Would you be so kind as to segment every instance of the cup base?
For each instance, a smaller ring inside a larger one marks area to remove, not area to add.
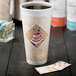
[[[47,59],[42,61],[36,62],[38,61],[34,62],[36,61],[31,61],[27,60],[27,63],[31,65],[41,65],[46,63],[47,61]]]
[[[52,25],[50,26],[57,28],[55,27],[62,28],[60,27],[65,27],[67,25],[61,26]]]
[[[0,42],[5,42],[6,43],[11,40],[15,38],[14,37],[10,37],[6,39],[1,39],[0,37]]]

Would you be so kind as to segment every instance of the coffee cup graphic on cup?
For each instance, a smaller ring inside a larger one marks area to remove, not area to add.
[[[30,38],[30,41],[36,48],[37,46],[38,45],[45,40],[42,38],[42,35],[40,31],[40,27],[36,26],[38,27],[36,27],[33,29],[32,38]]]

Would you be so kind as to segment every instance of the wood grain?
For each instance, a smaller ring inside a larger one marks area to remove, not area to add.
[[[64,28],[63,32],[64,30],[64,36],[66,47],[68,59],[69,63],[71,63],[73,65],[69,68],[71,69],[70,72],[72,76],[76,76],[76,67],[75,69],[76,65],[76,32],[71,31],[66,29],[66,31]]]
[[[55,73],[50,73],[42,75],[39,74],[35,69],[35,67],[39,67],[37,66],[33,66],[26,63],[25,54],[23,41],[23,37],[22,30],[21,26],[16,26],[16,39],[15,37],[16,41],[15,39],[12,47],[12,50],[9,62],[8,70],[7,71],[7,75],[5,76],[71,76],[70,69],[71,68],[67,68],[62,71],[54,72]],[[47,65],[52,64],[60,60],[62,60],[68,62],[68,59],[66,51],[66,47],[65,47],[63,30],[62,28],[52,28],[51,33],[50,40],[49,53],[48,58],[48,62],[45,64],[43,65]],[[21,39],[22,37],[22,41]]]
[[[9,61],[11,50],[12,46],[12,42],[14,41],[11,41],[7,43],[0,43],[0,76],[5,76],[8,68]]]

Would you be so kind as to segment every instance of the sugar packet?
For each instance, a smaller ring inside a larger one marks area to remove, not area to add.
[[[59,61],[54,64],[48,65],[49,66],[38,67],[34,68],[41,74],[43,74],[52,72],[62,70],[67,67],[71,65],[72,64],[67,63],[63,61]]]

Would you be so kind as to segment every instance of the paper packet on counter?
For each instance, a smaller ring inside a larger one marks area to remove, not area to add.
[[[40,67],[36,67],[35,69],[41,74],[43,74],[56,71],[62,70],[67,67],[71,65],[72,64],[67,63],[63,61],[59,61],[54,64],[46,66]]]
[[[7,22],[9,21],[0,21],[0,42],[7,42],[13,39],[14,37],[15,25],[13,22],[14,21]]]

